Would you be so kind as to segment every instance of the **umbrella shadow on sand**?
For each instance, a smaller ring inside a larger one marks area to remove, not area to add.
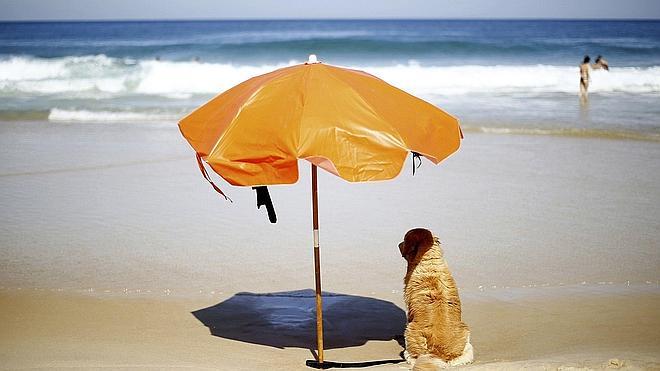
[[[197,319],[210,329],[212,335],[228,339],[280,348],[295,347],[313,350],[316,346],[316,307],[314,290],[303,290],[262,294],[242,292],[216,305],[192,312]],[[373,298],[324,292],[323,303],[324,349],[332,349],[359,346],[370,340],[388,341],[396,339],[403,348],[403,334],[406,324],[406,316],[404,311],[393,303]],[[402,360],[393,360],[364,362],[365,367],[382,363],[394,363]]]

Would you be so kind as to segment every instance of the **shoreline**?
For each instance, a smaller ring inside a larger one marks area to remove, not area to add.
[[[589,139],[617,140],[626,141],[624,140],[660,143],[660,134],[654,133],[646,133],[627,130],[610,130],[595,128],[587,128],[583,129],[577,128],[531,128],[517,127],[475,126],[462,126],[462,130],[467,133],[477,133],[489,135],[508,135],[531,136],[543,136]]]
[[[466,124],[461,122],[461,128],[464,133],[474,134],[497,135],[532,136],[569,138],[617,140],[625,141],[629,140],[636,141],[660,143],[660,133],[620,129],[610,129],[594,127],[587,127],[581,128],[565,126],[556,126],[527,127],[519,125],[507,127],[500,124],[481,123],[477,121]],[[10,119],[0,120],[0,125],[38,125],[42,124],[70,126],[83,125],[116,125],[121,127],[130,126],[137,126],[164,129],[177,127],[177,120],[156,120],[142,121],[138,120],[100,121],[87,120],[82,121],[76,120],[72,121],[48,120],[48,117],[36,119],[18,119],[14,120]]]

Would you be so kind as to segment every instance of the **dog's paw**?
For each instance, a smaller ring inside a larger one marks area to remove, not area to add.
[[[450,365],[452,366],[456,366],[465,365],[473,362],[474,354],[473,355],[474,352],[473,347],[469,341],[469,336],[465,346],[462,355],[450,361]]]
[[[444,369],[450,367],[452,364],[444,361],[429,354],[425,354],[418,357],[412,370],[413,371],[434,371]]]

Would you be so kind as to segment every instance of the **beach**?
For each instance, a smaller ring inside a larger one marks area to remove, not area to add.
[[[421,226],[437,234],[460,293],[464,322],[470,327],[476,360],[464,369],[511,370],[660,369],[660,45],[660,20],[303,20],[0,22],[0,369],[123,369],[304,370],[316,347],[310,162],[300,160],[296,184],[268,186],[278,220],[272,225],[251,187],[233,187],[213,172],[211,177],[233,202],[216,193],[199,171],[194,151],[182,136],[176,123],[210,98],[249,78],[305,62],[314,53],[322,63],[365,71],[442,109],[459,120],[464,136],[460,149],[436,166],[426,159],[414,170],[410,156],[395,180],[352,184],[322,170],[318,176],[320,240],[326,360],[384,370],[408,369],[401,357],[406,316],[402,293],[406,263],[397,247],[407,230]],[[591,69],[588,101],[578,100],[579,65],[585,54],[607,58],[610,70]]]
[[[214,192],[198,171],[193,152],[172,123],[63,123],[18,121],[0,124],[0,247],[0,368],[7,369],[305,369],[304,361],[313,357],[307,346],[275,347],[279,344],[247,335],[261,333],[269,321],[225,305],[232,299],[279,300],[303,312],[286,312],[272,324],[287,325],[281,339],[301,337],[295,330],[308,328],[314,312],[296,295],[276,295],[313,288],[313,275],[309,164],[299,163],[300,179],[295,185],[270,187],[279,223],[270,225],[264,211],[256,209],[254,190],[219,184],[235,202],[230,203]],[[426,160],[413,177],[409,161],[397,180],[353,185],[322,171],[319,175],[320,225],[323,290],[350,304],[330,308],[326,326],[338,346],[325,352],[328,361],[357,362],[399,359],[402,348],[395,338],[377,340],[381,328],[403,315],[402,285],[406,266],[396,246],[406,231],[414,227],[428,227],[440,237],[447,260],[460,289],[465,322],[471,327],[476,362],[467,368],[504,369],[564,369],[603,368],[652,369],[660,367],[660,290],[658,286],[660,231],[660,146],[654,141],[547,135],[489,134],[467,131],[460,150],[437,167]],[[229,316],[244,333],[214,336],[211,327],[224,325],[215,316]],[[341,330],[346,326],[367,325],[375,334]],[[373,369],[403,369],[404,364],[385,364]]]
[[[189,313],[194,310],[216,303],[225,298],[180,300],[144,298],[107,298],[40,292],[10,293],[3,292],[0,296],[2,308],[0,334],[2,369],[118,369],[305,370],[304,360],[313,358],[310,351],[303,348],[278,348],[215,337]],[[659,302],[657,290],[626,288],[624,292],[592,291],[562,292],[558,298],[555,291],[533,299],[505,299],[491,295],[463,298],[465,321],[471,326],[475,357],[475,363],[462,369],[530,369],[537,370],[560,369],[658,369],[658,309]],[[364,345],[326,351],[326,359],[337,362],[358,362],[397,359],[402,348],[395,340],[387,341],[370,341]],[[407,369],[406,364],[374,366],[370,369],[395,370]],[[354,315],[368,317],[369,313],[359,312]],[[243,321],[249,325],[250,319],[244,316]],[[400,298],[390,298],[400,305]],[[348,338],[357,334],[345,333]]]

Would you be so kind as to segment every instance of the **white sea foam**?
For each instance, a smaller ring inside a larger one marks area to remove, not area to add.
[[[9,59],[0,61],[0,82],[4,83],[13,81],[34,80],[41,80],[51,78],[65,78],[67,73],[63,59],[55,61],[42,59],[30,59],[17,57],[13,57]]]
[[[139,61],[119,59],[99,55],[93,56],[57,58],[53,59],[14,57],[0,61],[0,94],[46,95],[51,94],[73,94],[77,97],[103,98],[105,94],[113,97],[127,95],[153,95],[176,99],[188,99],[192,94],[213,95],[249,78],[296,62],[268,65],[238,65],[218,63],[143,60]],[[412,62],[404,65],[384,66],[361,66],[355,67],[375,75],[394,85],[414,94],[426,97],[436,95],[486,94],[575,94],[578,90],[578,67],[572,66],[531,65],[511,66],[427,66]],[[590,93],[660,94],[660,66],[646,68],[630,67],[612,68],[610,72],[593,70]]]
[[[41,58],[11,57],[0,61],[0,81],[22,81],[39,80],[59,78],[61,79],[74,78],[76,74],[84,73],[102,76],[104,72],[109,72],[107,69],[115,64],[117,60],[101,55],[93,56],[75,56],[60,58],[49,59]]]
[[[418,94],[437,94],[450,95],[476,93],[501,94],[529,94],[558,93],[575,94],[579,89],[578,67],[566,66],[534,65],[518,66],[423,66],[416,63],[386,67],[372,67],[367,70],[394,85]],[[614,92],[637,93],[660,93],[660,67],[643,68],[627,67],[625,68],[614,68],[609,72],[600,70],[592,71],[592,79],[589,92],[609,93]]]
[[[134,88],[135,93],[156,95],[189,94],[216,94],[254,76],[266,73],[272,70],[286,66],[285,64],[279,65],[249,66],[237,66],[229,64],[222,64],[190,62],[143,61],[139,63],[140,75],[139,84]]]
[[[102,55],[92,56],[70,57],[50,59],[18,57],[13,57],[0,61],[0,94],[11,94],[42,95],[63,93],[74,94],[78,97],[84,96],[80,93],[111,93],[116,94],[129,93],[132,80],[136,78],[130,70],[128,61],[119,60]]]
[[[158,121],[175,121],[182,115],[178,114],[158,113],[124,112],[112,111],[69,110],[55,108],[50,111],[48,118],[49,121],[58,122],[135,122]]]

